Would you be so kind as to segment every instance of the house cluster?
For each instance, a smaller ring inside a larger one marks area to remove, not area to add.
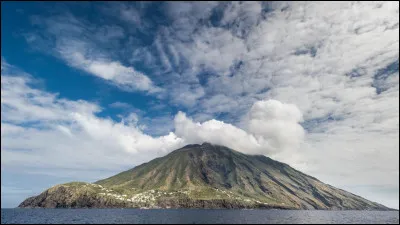
[[[131,199],[132,202],[141,202],[139,203],[146,202],[153,202],[158,198],[162,196],[169,196],[174,194],[177,192],[168,192],[157,190],[149,190],[147,191],[133,195],[133,196]],[[177,191],[179,192],[187,194],[187,191]]]
[[[142,203],[154,202],[158,197],[172,195],[175,193],[173,192],[167,192],[154,190],[150,190],[140,193],[132,195],[133,196],[129,198],[127,195],[123,194],[113,193],[113,190],[108,189],[96,184],[89,184],[94,187],[100,188],[102,192],[99,193],[99,195],[106,196],[114,198],[118,200],[125,201],[129,202]],[[187,194],[187,191],[177,191],[179,192]],[[133,187],[132,190],[136,190]]]
[[[100,192],[99,195],[111,197],[121,201],[124,201],[136,203],[148,203],[155,202],[156,199],[162,196],[169,196],[174,195],[179,193],[188,195],[190,191],[191,190],[179,190],[175,192],[168,192],[157,190],[150,190],[140,193],[132,195],[132,197],[128,197],[126,194],[122,194],[114,193],[113,190],[109,189],[97,184],[86,184],[85,186],[91,185],[93,187],[101,188],[99,189],[103,192]],[[232,199],[236,199],[236,200],[249,202],[253,201],[260,204],[269,204],[256,200],[252,200],[247,198],[245,199],[239,196],[238,196],[231,191],[221,190],[217,188],[216,187],[216,191],[225,195]],[[130,189],[135,190],[135,187]],[[216,195],[219,196],[221,195]]]

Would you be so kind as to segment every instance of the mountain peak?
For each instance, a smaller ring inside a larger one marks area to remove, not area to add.
[[[213,144],[208,142],[204,142],[203,141],[202,146],[212,146]]]
[[[201,144],[189,144],[183,147],[184,148],[190,148],[204,146],[202,147],[209,146],[213,146],[215,145],[209,142],[204,142]]]
[[[196,149],[207,149],[212,148],[220,145],[213,144],[209,142],[204,142],[201,144],[189,144],[177,150],[181,150]],[[223,147],[225,146],[220,146]]]

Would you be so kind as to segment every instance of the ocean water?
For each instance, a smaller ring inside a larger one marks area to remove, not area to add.
[[[197,224],[204,223],[257,223],[282,224],[293,223],[297,224],[310,223],[367,223],[371,224],[378,223],[399,224],[399,211],[309,211],[275,210],[228,210],[222,209],[218,210],[200,209],[106,209],[17,209],[1,209],[1,224],[20,223],[118,223],[125,223],[129,224],[146,223],[168,223],[172,224],[181,223]]]

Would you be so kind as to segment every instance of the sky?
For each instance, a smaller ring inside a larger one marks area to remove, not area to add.
[[[399,208],[399,2],[379,2],[1,2],[1,207],[15,207],[26,198],[40,193],[51,186],[72,181],[94,182],[166,154],[187,144],[209,142],[226,146],[247,154],[262,154],[285,163],[324,182],[393,208]]]

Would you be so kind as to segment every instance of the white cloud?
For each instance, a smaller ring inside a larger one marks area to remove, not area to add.
[[[261,150],[264,146],[260,146],[257,140],[250,134],[245,131],[234,126],[217,120],[212,120],[206,121],[202,123],[196,123],[192,120],[188,118],[184,113],[180,112],[175,116],[175,132],[178,136],[183,138],[187,143],[195,143],[210,142],[216,144],[224,145],[235,149],[239,151],[245,151],[249,153],[254,153]]]
[[[197,32],[192,35],[193,42],[189,43],[185,42],[184,43],[176,42],[173,43],[174,46],[183,56],[187,60],[192,71],[197,73],[203,70],[211,70],[217,73],[226,75],[230,72],[229,69],[235,62],[241,59],[241,55],[247,51],[245,45],[242,40],[234,36],[229,32],[222,28],[208,27],[201,27]]]
[[[108,105],[113,108],[118,108],[125,109],[132,108],[132,105],[128,104],[129,103],[122,102],[116,101],[118,102],[114,102]]]
[[[161,43],[160,39],[158,37],[155,41],[155,46],[157,50],[162,65],[165,69],[165,71],[170,71],[172,67],[171,63],[165,52],[164,47]]]
[[[139,120],[139,116],[135,113],[130,113],[125,119],[124,117],[122,121],[123,123],[125,122],[130,125],[134,125],[136,126]]]
[[[30,76],[5,76],[3,71],[1,82],[2,86],[1,97],[1,103],[4,107],[1,111],[2,121],[23,121],[27,122],[48,121],[52,121],[59,120],[69,115],[67,111],[72,110],[81,113],[94,113],[99,111],[99,107],[90,103],[83,101],[67,101],[63,99],[57,99],[57,95],[44,92],[29,87],[34,81]]]
[[[248,33],[250,29],[256,25],[260,18],[262,9],[262,2],[246,1],[243,2],[233,2],[227,6],[225,10],[222,18],[220,22],[223,25],[227,26],[231,26],[231,30],[233,34],[239,37],[245,37]]]
[[[215,95],[210,98],[203,100],[201,105],[205,112],[213,113],[222,112],[233,111],[239,104],[236,100],[229,97],[223,94],[217,94],[219,95]]]
[[[176,135],[182,138],[187,143],[201,143],[205,141],[226,146],[249,154],[258,154],[273,155],[277,153],[288,152],[294,153],[302,143],[304,136],[304,130],[299,124],[302,120],[302,114],[295,105],[289,104],[285,104],[275,100],[268,100],[266,101],[258,101],[252,106],[244,123],[247,129],[243,130],[231,124],[226,123],[214,119],[206,121],[202,123],[197,123],[187,117],[185,113],[179,112],[175,118],[175,131]]]
[[[149,77],[131,67],[123,66],[119,61],[111,61],[103,57],[98,58],[94,55],[90,55],[87,44],[82,42],[67,40],[60,44],[57,50],[61,57],[65,60],[72,66],[83,70],[91,74],[109,81],[118,86],[126,90],[131,90],[148,91],[149,93],[160,92],[160,88],[155,86]]]
[[[172,20],[171,28],[174,30],[170,33],[180,41],[186,41],[190,40],[193,32],[201,19],[206,19],[210,16],[212,11],[219,3],[210,1],[208,2],[169,2],[165,3],[165,11],[169,19]]]
[[[122,19],[132,23],[137,26],[140,27],[140,26],[142,22],[140,18],[140,12],[134,8],[130,8],[122,7],[120,9],[119,7],[121,17]]]
[[[180,85],[175,86],[175,84],[173,84],[169,89],[169,94],[172,98],[171,102],[174,103],[178,103],[176,104],[185,106],[189,107],[192,107],[196,105],[197,100],[205,95],[204,88],[199,85],[182,84]]]
[[[110,41],[115,39],[119,39],[124,37],[125,36],[125,32],[124,29],[119,26],[115,25],[106,25],[99,28],[94,35],[95,36],[97,41],[105,43],[105,44]]]
[[[305,134],[302,126],[298,123],[303,121],[302,114],[296,106],[292,104],[282,104],[281,102],[274,100],[270,100],[268,101],[259,101],[254,104],[249,113],[248,129],[256,138],[260,139],[261,138],[268,142],[274,152],[281,152],[287,150],[293,150],[298,148],[303,140]]]

